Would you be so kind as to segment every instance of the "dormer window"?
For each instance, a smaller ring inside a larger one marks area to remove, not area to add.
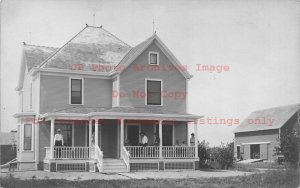
[[[70,104],[83,104],[83,80],[81,79],[75,79],[71,78],[70,81]]]
[[[159,63],[159,53],[157,52],[149,52],[149,64],[152,65],[158,65]]]

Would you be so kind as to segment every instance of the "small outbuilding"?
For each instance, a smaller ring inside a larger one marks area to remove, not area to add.
[[[298,127],[298,113],[300,110],[300,104],[295,104],[291,105],[284,106],[261,110],[255,111],[250,114],[234,131],[235,139],[234,147],[235,157],[238,159],[261,159],[270,161],[274,161],[276,159],[275,152],[275,147],[279,146],[280,140],[280,132],[286,129],[291,130]]]

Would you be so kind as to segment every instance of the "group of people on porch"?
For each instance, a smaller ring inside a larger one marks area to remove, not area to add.
[[[64,146],[64,142],[62,132],[61,134],[61,129],[57,129],[57,132],[54,137],[54,145],[57,146]],[[148,146],[148,137],[147,137],[145,132],[141,132],[140,135],[141,140],[138,145],[141,146]],[[154,146],[159,146],[160,144],[160,139],[158,133],[155,133],[154,136]],[[191,135],[190,142],[190,146],[195,146],[195,135],[193,132]],[[182,141],[181,145],[177,139],[175,145],[181,146],[185,146],[187,145],[185,141]],[[127,146],[132,146],[132,145],[129,139],[126,139],[124,145]],[[93,136],[94,138],[94,134],[93,132]],[[93,138],[93,142],[94,144],[94,140]]]
[[[144,132],[142,132],[140,133],[141,139],[139,140],[141,140],[138,145],[141,146],[148,146],[148,138]],[[158,133],[155,133],[154,136],[154,142],[153,146],[159,146],[160,144],[160,139]],[[195,146],[195,135],[193,132],[191,135],[190,142],[190,146]],[[177,139],[176,142],[175,146],[187,146],[186,141],[182,141],[181,145]],[[124,145],[127,146],[132,146],[131,141],[128,139],[126,139]]]

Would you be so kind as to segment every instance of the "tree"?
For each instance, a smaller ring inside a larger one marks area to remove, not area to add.
[[[284,158],[286,162],[288,162],[292,165],[296,165],[298,161],[299,157],[299,135],[298,131],[294,128],[292,129],[284,129],[280,134],[279,146],[277,147],[275,147],[275,155],[283,155]]]

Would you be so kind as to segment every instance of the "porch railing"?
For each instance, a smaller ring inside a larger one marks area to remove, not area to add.
[[[103,153],[98,145],[95,145],[95,156],[96,164],[99,170],[99,172],[102,172],[103,170]]]
[[[122,151],[122,158],[126,165],[127,169],[127,171],[130,171],[130,165],[129,161],[130,159],[130,155],[125,146],[124,148],[123,146]]]
[[[54,159],[87,159],[91,158],[92,152],[92,148],[90,147],[67,147],[61,146],[63,147],[54,147],[53,156]],[[50,153],[51,155],[50,147],[46,147],[46,159],[50,159]]]
[[[126,146],[126,148],[129,154],[130,154],[130,158],[159,158],[159,147],[157,146]]]
[[[163,146],[162,149],[162,157],[165,158],[195,158],[195,147],[193,146]]]
[[[193,146],[162,146],[162,158],[195,158],[195,147]],[[127,150],[130,155],[130,158],[159,158],[159,146],[125,146]]]

